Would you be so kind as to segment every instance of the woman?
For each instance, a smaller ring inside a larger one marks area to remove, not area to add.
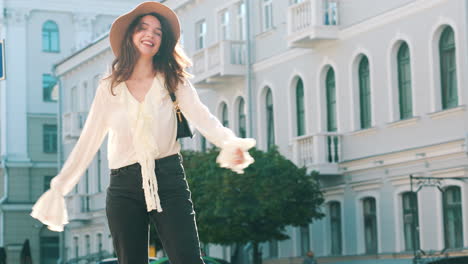
[[[144,2],[130,12],[117,18],[112,25],[109,36],[111,47],[115,57],[111,74],[100,83],[79,140],[58,175],[52,179],[50,190],[43,194],[33,208],[31,215],[41,221],[54,231],[63,231],[63,226],[68,223],[64,196],[72,190],[98,150],[104,138],[108,133],[108,157],[111,174],[106,199],[106,214],[115,249],[120,264],[137,264],[148,263],[148,225],[150,221],[155,225],[164,248],[172,264],[202,263],[194,212],[189,190],[181,162],[180,145],[176,139],[177,119],[170,93],[174,93],[178,104],[184,116],[210,141],[222,149],[216,162],[239,173],[253,161],[247,150],[255,145],[255,140],[237,138],[232,131],[222,126],[219,122],[200,101],[196,91],[187,79],[189,75],[184,69],[191,64],[177,45],[180,33],[179,21],[175,13],[165,5],[155,2]]]

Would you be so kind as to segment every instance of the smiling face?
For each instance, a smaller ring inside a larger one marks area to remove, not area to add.
[[[146,15],[140,19],[139,23],[136,27],[132,37],[133,44],[140,55],[146,57],[152,57],[158,53],[161,44],[162,38],[162,27],[160,21],[155,17],[151,15]]]

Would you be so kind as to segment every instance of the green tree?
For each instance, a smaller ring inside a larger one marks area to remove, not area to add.
[[[299,168],[279,153],[276,147],[266,152],[251,148],[250,153],[256,161],[246,169],[244,174],[237,174],[229,170],[218,167],[215,160],[220,151],[213,149],[206,153],[198,152],[184,152],[184,165],[187,177],[192,193],[200,239],[203,243],[211,243],[224,245],[252,243],[254,264],[261,263],[260,243],[272,240],[284,240],[290,238],[286,233],[286,226],[300,226],[305,225],[324,216],[320,211],[320,206],[323,202],[322,194],[316,179],[317,172],[307,173],[306,168]]]

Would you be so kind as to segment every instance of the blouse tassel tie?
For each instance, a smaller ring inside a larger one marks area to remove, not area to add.
[[[159,154],[159,150],[152,134],[152,115],[147,112],[148,108],[140,104],[137,116],[133,139],[134,146],[137,156],[138,162],[141,166],[142,184],[143,189],[148,212],[155,209],[159,212],[162,212],[162,209],[158,192],[158,186],[155,171],[156,167],[155,163],[155,159]]]

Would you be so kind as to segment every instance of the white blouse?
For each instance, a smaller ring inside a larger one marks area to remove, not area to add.
[[[162,211],[157,190],[154,160],[175,154],[180,152],[180,145],[176,139],[177,121],[172,101],[167,90],[164,86],[164,78],[158,75],[153,80],[151,87],[142,102],[137,101],[130,92],[124,81],[114,88],[115,96],[110,93],[110,80],[102,80],[98,87],[86,121],[80,136],[77,142],[60,172],[51,182],[51,188],[42,195],[33,207],[31,216],[46,224],[51,231],[62,231],[68,220],[64,196],[69,193],[78,182],[108,133],[108,162],[110,170],[136,163],[140,163],[147,211],[155,210]],[[190,123],[211,142],[222,150],[216,160],[223,167],[229,168],[238,173],[243,173],[243,169],[250,165],[253,161],[247,150],[255,145],[255,140],[250,138],[246,139],[237,137],[230,129],[226,128],[210,113],[208,109],[200,100],[196,91],[188,80],[180,84],[175,94],[181,111]],[[245,159],[242,164],[234,164],[235,152],[239,147],[242,151]]]

